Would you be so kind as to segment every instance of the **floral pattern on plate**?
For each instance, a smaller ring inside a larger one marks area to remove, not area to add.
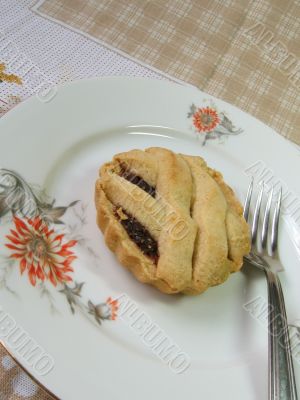
[[[29,184],[16,172],[5,169],[0,169],[0,224],[9,225],[9,231],[6,237],[5,247],[10,252],[2,255],[2,260],[0,270],[0,288],[6,289],[13,294],[18,295],[8,284],[8,277],[13,267],[18,266],[21,275],[26,274],[31,285],[40,290],[41,296],[48,297],[52,312],[58,312],[54,305],[53,296],[48,287],[49,284],[56,288],[58,293],[64,296],[73,314],[78,309],[99,325],[105,320],[113,320],[117,319],[118,301],[108,297],[106,301],[95,304],[90,300],[82,301],[82,289],[85,283],[74,281],[73,274],[74,270],[73,263],[77,259],[76,250],[77,246],[84,245],[91,257],[96,257],[95,252],[86,245],[84,238],[79,235],[75,238],[70,236],[70,232],[75,232],[74,226],[68,230],[61,229],[66,225],[63,218],[68,209],[75,209],[76,206],[80,206],[81,214],[74,210],[74,214],[82,225],[85,221],[84,212],[86,207],[77,200],[66,206],[55,206],[55,199],[49,199],[44,191]]]
[[[9,242],[4,245],[12,251],[10,257],[16,259],[19,263],[20,270],[21,274],[27,272],[31,284],[35,287],[37,280],[45,281],[47,278],[55,287],[59,281],[62,283],[72,281],[72,277],[68,273],[73,271],[71,264],[76,257],[70,248],[76,245],[77,241],[73,240],[64,243],[65,234],[57,234],[54,229],[50,229],[39,216],[32,219],[27,218],[21,219],[16,216],[13,217],[14,229],[10,229],[10,235],[6,236]]]
[[[219,112],[216,106],[212,103],[208,105],[200,107],[193,104],[190,107],[187,117],[192,120],[193,129],[196,134],[198,138],[201,138],[203,147],[208,140],[212,140],[219,139],[219,141],[230,136],[238,135],[244,131],[240,128],[236,128],[231,120],[226,116],[224,112]]]

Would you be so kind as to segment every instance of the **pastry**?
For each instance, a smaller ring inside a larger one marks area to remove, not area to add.
[[[232,272],[238,271],[243,263],[243,256],[250,251],[250,238],[248,226],[242,215],[242,207],[231,189],[224,181],[220,173],[208,167],[202,157],[177,154],[165,148],[149,148],[144,151],[134,150],[115,155],[112,161],[103,165],[100,170],[100,177],[96,180],[95,199],[97,214],[97,223],[104,235],[107,246],[115,253],[120,263],[131,271],[139,281],[153,285],[161,291],[169,294],[182,292],[188,294],[198,294],[210,287],[224,282]]]

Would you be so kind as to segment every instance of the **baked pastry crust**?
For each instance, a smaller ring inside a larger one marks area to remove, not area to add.
[[[239,270],[243,262],[243,256],[250,251],[250,238],[248,226],[242,215],[242,207],[231,189],[224,181],[220,173],[208,167],[205,161],[200,157],[177,154],[163,148],[149,148],[144,151],[135,150],[115,155],[112,161],[103,165],[100,170],[100,177],[96,180],[95,199],[97,214],[97,222],[104,235],[107,246],[115,253],[120,263],[130,270],[140,282],[152,284],[164,293],[174,293],[199,294],[211,286],[217,285],[225,281],[231,273]],[[127,227],[134,227],[138,224],[136,232],[130,234]],[[151,257],[154,248],[158,250],[155,257]],[[149,244],[149,254],[145,247],[145,243]],[[145,241],[141,235],[148,235]],[[132,240],[135,234],[138,241]]]

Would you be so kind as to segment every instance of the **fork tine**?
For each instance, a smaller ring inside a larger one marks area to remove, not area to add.
[[[255,208],[252,225],[252,244],[255,244],[257,236],[258,225],[260,213],[261,204],[262,202],[262,198],[264,190],[264,182],[261,183],[261,187],[256,203]]]
[[[280,189],[275,209],[272,223],[271,238],[271,249],[270,247],[271,252],[271,256],[273,256],[277,249],[278,237],[278,227],[279,223],[280,211],[282,196],[282,188],[280,188]]]
[[[265,250],[267,246],[267,241],[269,224],[270,214],[271,207],[274,189],[274,187],[273,186],[269,195],[265,211],[263,221],[261,239],[262,249]]]
[[[251,200],[253,188],[253,183],[254,181],[253,176],[251,180],[251,181],[248,187],[246,198],[245,202],[244,207],[243,215],[246,221],[248,222],[249,214],[249,212]]]

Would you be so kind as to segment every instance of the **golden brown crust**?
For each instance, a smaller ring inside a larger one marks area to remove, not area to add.
[[[227,233],[229,258],[232,262],[232,267],[231,272],[235,272],[239,270],[243,263],[243,256],[249,253],[250,249],[250,240],[249,227],[244,218],[243,217],[243,208],[237,199],[233,191],[224,181],[222,174],[209,168],[209,172],[218,184],[226,199],[228,207],[226,218],[226,225]]]
[[[149,148],[144,151],[134,150],[116,155],[112,162],[104,164],[100,170],[100,178],[96,181],[95,200],[98,224],[104,235],[106,244],[116,255],[121,264],[128,268],[141,282],[152,284],[164,293],[177,293],[198,294],[210,287],[224,282],[231,272],[237,271],[241,267],[244,255],[248,253],[250,245],[248,227],[242,216],[242,208],[231,189],[225,183],[221,174],[208,167],[202,158],[176,154],[164,148]],[[119,208],[132,216],[144,226],[157,243],[159,254],[157,263],[149,257],[132,241],[116,215],[116,208]],[[121,175],[124,168],[129,170],[133,176],[138,176],[156,190],[155,197]]]
[[[198,227],[198,233],[195,246],[193,261],[193,279],[191,283],[191,287],[186,291],[199,293],[204,291],[209,287],[223,282],[228,277],[230,269],[230,262],[227,257],[228,251],[226,228],[225,223],[227,208],[227,204],[222,192],[217,184],[208,173],[205,163],[203,163],[200,157],[183,156],[189,164],[194,184],[194,200],[191,212],[192,216]]]

